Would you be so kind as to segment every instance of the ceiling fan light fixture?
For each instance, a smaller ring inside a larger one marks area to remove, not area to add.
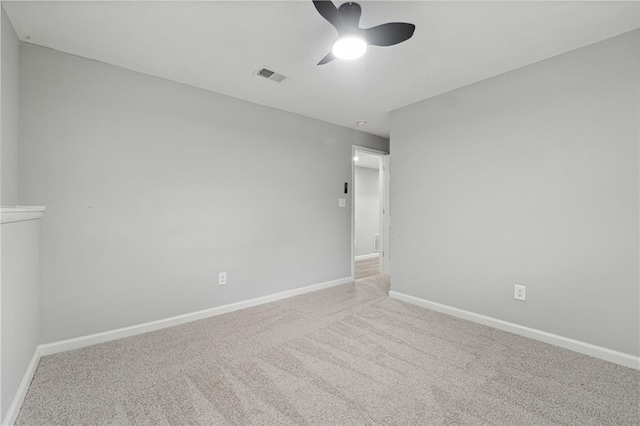
[[[367,43],[362,37],[351,35],[340,37],[335,41],[332,48],[332,52],[337,58],[349,60],[361,57],[367,50]]]

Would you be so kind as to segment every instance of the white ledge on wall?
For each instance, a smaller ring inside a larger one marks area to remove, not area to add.
[[[45,211],[45,207],[41,206],[2,206],[0,209],[0,214],[1,224],[38,219],[42,217]]]

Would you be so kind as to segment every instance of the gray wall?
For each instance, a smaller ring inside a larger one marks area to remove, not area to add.
[[[39,338],[38,301],[38,228],[37,221],[3,224],[0,229],[0,251],[2,255],[0,298],[0,420],[4,419],[38,343]],[[19,51],[20,43],[6,14],[4,8],[0,7],[1,11],[1,96],[0,183],[0,205],[18,205],[18,161],[19,101]]]
[[[39,341],[39,219],[19,222],[1,224],[2,264],[1,283],[1,329],[0,333],[1,343],[1,416],[3,420],[22,380]]]
[[[389,140],[134,72],[27,44],[21,50],[21,115],[20,202],[25,204],[36,203],[48,206],[41,230],[41,342],[49,342],[159,319],[350,276],[350,207],[338,208],[344,182],[351,181],[351,144],[387,150]],[[228,272],[228,285],[218,286],[218,272]]]
[[[392,251],[392,290],[631,354],[639,355],[639,141],[640,31],[635,31],[492,78],[391,113],[392,176],[391,183]],[[523,303],[513,299],[514,283],[527,286],[527,301]]]
[[[379,234],[380,230],[380,204],[379,191],[380,185],[379,170],[363,167],[355,167],[354,199],[355,217],[355,256],[365,255],[374,253],[374,234]]]
[[[19,124],[18,120],[19,100],[18,90],[19,86],[19,40],[2,6],[1,11],[1,90],[1,131],[0,154],[0,205],[16,205],[18,201],[18,134]]]

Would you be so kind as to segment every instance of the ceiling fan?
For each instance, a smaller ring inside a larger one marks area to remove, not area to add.
[[[330,1],[313,1],[315,7],[320,14],[324,18],[336,28],[339,36],[333,45],[332,50],[317,65],[323,65],[337,58],[344,59],[354,59],[364,54],[369,46],[391,46],[404,42],[413,36],[415,25],[407,23],[392,22],[366,29],[358,28],[362,9],[358,3],[350,2],[344,3],[338,8]]]

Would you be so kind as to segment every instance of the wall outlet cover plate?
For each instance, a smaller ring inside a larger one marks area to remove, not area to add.
[[[525,301],[526,299],[526,287],[521,285],[515,285],[514,288],[514,298],[517,300]]]

